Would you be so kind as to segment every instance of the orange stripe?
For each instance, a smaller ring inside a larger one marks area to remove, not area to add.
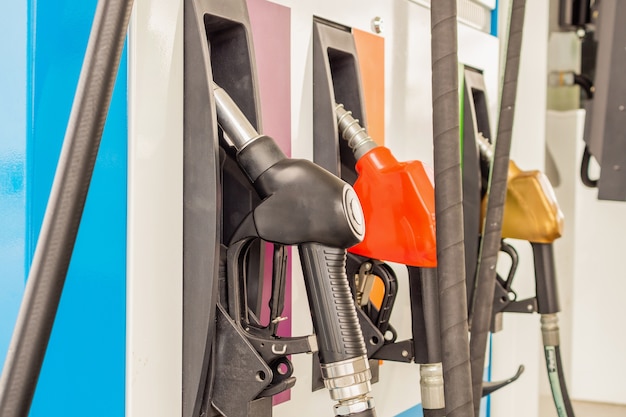
[[[380,310],[385,294],[385,289],[383,281],[377,275],[374,281],[370,294],[370,300],[377,309]]]
[[[357,50],[365,103],[365,108],[367,119],[367,128],[368,132],[374,141],[380,145],[384,145],[385,137],[384,113],[385,101],[384,72],[384,38],[374,34],[356,29],[352,30]]]

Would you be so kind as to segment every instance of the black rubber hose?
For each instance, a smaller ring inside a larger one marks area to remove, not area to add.
[[[485,217],[474,298],[471,325],[471,363],[475,413],[478,415],[482,393],[483,376],[487,342],[492,318],[493,298],[496,281],[496,265],[502,235],[502,220],[507,187],[507,180],[516,96],[525,9],[525,0],[513,0],[509,31],[509,35],[497,135],[494,157],[490,174],[486,216]]]
[[[71,257],[96,159],[122,51],[133,1],[129,0],[100,0],[97,7],[62,149],[24,294],[0,382],[0,416],[5,417],[24,417],[28,415],[58,307]]]
[[[432,369],[429,365],[441,364],[442,350],[441,346],[439,294],[436,268],[421,268],[408,266],[409,276],[410,296],[411,300],[414,352],[425,349],[425,357],[415,357],[415,361]],[[420,371],[421,376],[420,385],[422,393],[422,399],[423,413],[425,417],[437,417],[445,415],[445,394],[433,396],[427,394],[438,388],[433,382],[432,374],[428,371],[425,375],[422,367]],[[438,402],[439,398],[443,397],[444,401]],[[416,315],[414,311],[420,311]]]
[[[545,345],[544,348],[545,359],[554,403],[556,408],[558,417],[575,417],[573,408],[567,389],[564,375],[560,348],[558,345],[554,346]]]
[[[442,351],[440,329],[440,316],[439,293],[436,268],[419,268],[420,279],[421,283],[423,311],[425,324],[426,338],[426,344],[428,363],[436,363],[441,362]]]
[[[588,99],[593,99],[594,93],[594,88],[592,80],[586,76],[582,74],[574,74],[574,83],[580,86],[580,88],[584,90]]]
[[[425,409],[424,407],[423,412],[424,417],[445,417],[446,415],[445,409]]]
[[[441,339],[439,314],[438,285],[436,274],[436,268],[423,268],[425,274],[422,277],[422,288],[425,324],[426,330],[428,364],[442,363]],[[444,417],[446,413],[445,403],[436,405],[426,403],[422,396],[423,413],[424,417]],[[445,400],[445,378],[444,380],[444,402]],[[428,408],[430,407],[439,407],[437,408]]]
[[[553,243],[531,243],[533,252],[537,303],[537,312],[542,315],[553,314],[560,312],[558,289],[554,256]]]
[[[534,257],[536,288],[537,310],[541,315],[541,327],[547,371],[554,402],[559,417],[574,417],[573,409],[569,397],[565,381],[560,351],[560,338],[557,314],[560,310],[553,250],[553,243],[531,243]]]
[[[436,216],[437,220],[437,248],[441,337],[446,413],[450,417],[472,417],[473,413],[469,357],[464,245],[462,194],[462,176],[460,156],[458,76],[456,0],[440,0],[431,2],[431,32],[433,123]]]

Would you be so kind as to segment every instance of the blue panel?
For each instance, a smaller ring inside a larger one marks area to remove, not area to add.
[[[421,404],[419,404],[397,415],[396,417],[423,417],[423,409]]]
[[[125,367],[126,203],[127,147],[126,59],[124,54],[114,94],[64,291],[31,411],[31,416],[100,416],[112,417],[124,415]],[[61,147],[96,6],[96,0],[67,0],[43,1],[29,0],[29,46],[30,51],[28,136],[27,149],[27,263],[32,259]]]
[[[23,291],[24,281],[25,209],[25,174],[26,130],[25,126],[26,104],[26,3],[21,1],[2,2],[0,9],[0,57],[2,63],[0,67],[0,368],[4,361]]]
[[[499,0],[496,0],[496,5],[494,9],[492,10],[491,15],[491,23],[490,34],[497,37],[498,35],[498,18]]]

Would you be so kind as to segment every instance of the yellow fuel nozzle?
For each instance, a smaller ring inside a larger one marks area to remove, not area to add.
[[[553,189],[547,177],[539,170],[523,171],[512,161],[510,161],[507,182],[507,192],[503,216],[502,237],[525,240],[535,243],[551,243],[562,235],[564,218],[563,214],[560,209]],[[487,195],[482,200],[481,216],[484,221],[486,210]],[[483,142],[480,147],[482,155],[486,156],[483,150],[486,146]],[[484,140],[490,148],[491,144]]]

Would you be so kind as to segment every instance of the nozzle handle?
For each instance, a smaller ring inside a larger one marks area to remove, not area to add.
[[[368,354],[367,353],[346,273],[346,253],[344,249],[334,248],[315,243],[306,243],[299,245],[299,250],[314,328],[318,341],[320,360],[322,364],[342,361]]]
[[[353,415],[352,410],[374,410],[373,401],[367,396],[371,390],[371,373],[367,356],[367,352],[356,310],[346,273],[346,250],[330,247],[315,243],[299,244],[299,250],[314,328],[317,338],[322,377],[332,399],[339,402],[335,406],[335,415]]]

